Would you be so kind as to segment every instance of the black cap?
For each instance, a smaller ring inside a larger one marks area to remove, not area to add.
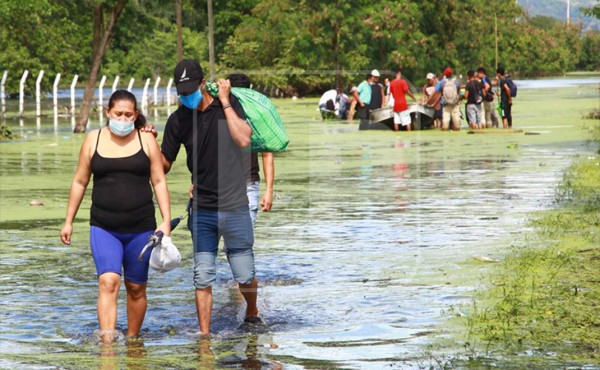
[[[178,94],[186,94],[191,93],[197,90],[201,80],[203,80],[204,76],[202,69],[197,61],[189,59],[184,59],[175,66],[174,73],[174,80]]]

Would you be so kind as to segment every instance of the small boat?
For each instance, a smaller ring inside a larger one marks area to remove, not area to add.
[[[393,117],[393,107],[384,107],[382,108],[374,109],[369,112],[369,121],[361,120],[359,127],[359,130],[394,130]],[[433,121],[434,113],[434,109],[435,108],[420,104],[411,104],[409,107],[411,118],[411,130],[417,130],[428,129]]]

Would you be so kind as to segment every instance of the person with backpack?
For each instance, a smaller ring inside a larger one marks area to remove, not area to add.
[[[466,109],[467,120],[471,129],[483,129],[484,124],[482,104],[483,100],[482,92],[483,88],[483,84],[477,79],[473,70],[469,70],[467,74],[467,82],[465,94],[465,98],[467,102]]]
[[[452,121],[452,130],[460,131],[460,117],[461,115],[459,105],[460,97],[459,93],[461,84],[459,79],[453,77],[453,70],[448,67],[443,71],[444,78],[436,86],[436,91],[442,94],[442,104],[443,108],[442,129],[444,131],[448,131],[450,127],[450,121]]]
[[[493,85],[491,80],[487,77],[487,73],[485,67],[480,67],[477,69],[477,73],[483,85],[483,108],[486,128],[498,127],[498,122],[497,105],[494,92],[492,87]]]
[[[512,80],[506,77],[505,73],[505,69],[503,67],[499,67],[496,71],[500,93],[500,101],[502,112],[502,119],[504,128],[512,128],[512,98],[516,96],[516,86]]]

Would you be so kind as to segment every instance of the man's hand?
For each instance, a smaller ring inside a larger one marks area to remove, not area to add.
[[[229,104],[230,102],[229,95],[230,97],[231,85],[229,80],[221,79],[217,80],[218,92],[218,97],[222,105],[225,106]]]
[[[261,207],[263,212],[268,212],[271,210],[272,206],[273,195],[272,192],[266,191],[265,191],[261,200]]]
[[[155,138],[158,136],[158,132],[153,124],[147,124],[139,128],[140,132],[148,132],[153,134]]]

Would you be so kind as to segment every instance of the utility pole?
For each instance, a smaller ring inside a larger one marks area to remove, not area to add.
[[[497,14],[495,14],[495,19],[494,17],[495,23],[494,31],[495,35],[495,70],[497,70],[498,66],[498,33],[497,18]]]
[[[214,43],[214,24],[213,9],[213,5],[212,0],[208,0],[208,17],[209,39],[209,52],[210,74],[210,80],[214,82],[215,72],[215,66]]]
[[[566,22],[568,26],[570,23],[570,0],[567,0],[567,5],[566,18]]]
[[[176,17],[177,39],[177,62],[181,62],[183,58],[183,51],[182,28],[182,4],[181,0],[176,0]]]

